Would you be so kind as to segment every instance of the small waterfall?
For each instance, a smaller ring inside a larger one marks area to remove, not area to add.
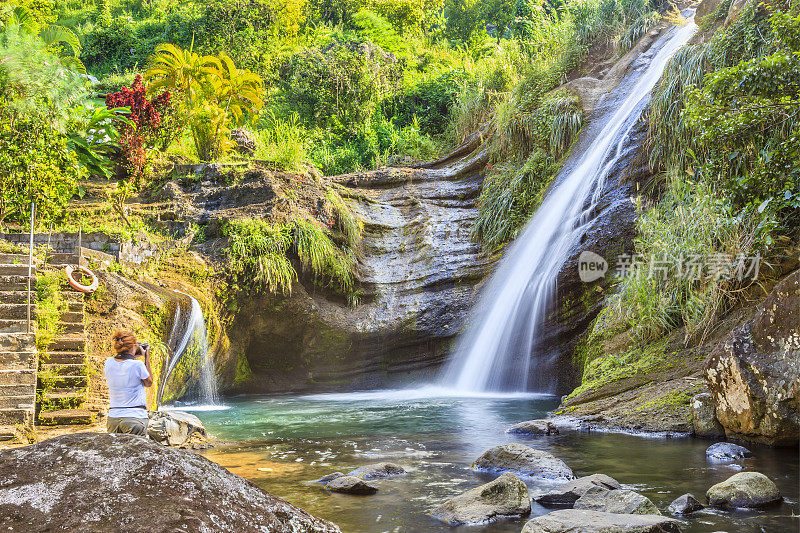
[[[160,381],[158,395],[158,404],[174,400],[178,400],[206,405],[218,405],[219,397],[214,362],[208,346],[208,335],[202,310],[198,301],[190,295],[184,295],[188,300],[188,306],[183,302],[178,302],[168,345],[172,354],[166,363]]]
[[[697,29],[692,20],[684,25],[674,28],[653,46],[657,51],[613,114],[599,118],[605,124],[585,151],[556,178],[555,184],[536,213],[513,244],[482,292],[480,301],[468,323],[467,331],[458,340],[455,352],[445,367],[441,379],[443,385],[463,391],[527,391],[554,392],[550,378],[556,355],[536,353],[535,341],[553,298],[557,275],[573,249],[578,245],[604,188],[606,180],[615,163],[623,154],[623,144],[649,101],[650,94],[672,55],[689,40]]]

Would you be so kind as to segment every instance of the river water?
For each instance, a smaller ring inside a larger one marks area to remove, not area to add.
[[[520,442],[551,453],[565,461],[579,477],[599,472],[609,475],[650,498],[662,511],[676,497],[690,491],[703,502],[707,488],[741,470],[737,466],[708,463],[704,451],[711,442],[689,438],[656,438],[623,434],[564,430],[557,436],[523,438],[503,433],[515,422],[542,417],[559,403],[556,397],[532,394],[453,396],[439,389],[411,390],[301,396],[247,396],[226,399],[227,410],[196,411],[212,435],[231,444],[204,451],[205,456],[278,496],[340,526],[345,533],[443,531],[460,533],[519,532],[526,518],[503,520],[480,526],[448,527],[427,515],[434,505],[493,478],[470,470],[470,464],[485,450],[501,443]],[[776,482],[786,499],[784,504],[764,511],[731,513],[715,510],[702,511],[686,521],[685,532],[798,532],[798,462],[798,452],[751,445],[754,456],[741,464],[742,469],[762,472]],[[409,471],[405,476],[374,482],[380,490],[370,497],[327,493],[320,485],[308,482],[335,471],[348,472],[358,466],[381,461],[397,462]],[[531,495],[552,487],[546,481],[526,479]],[[549,510],[534,504],[533,516],[544,514]]]

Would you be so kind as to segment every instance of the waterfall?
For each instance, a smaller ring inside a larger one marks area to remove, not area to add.
[[[614,112],[602,118],[602,127],[584,152],[554,180],[554,185],[536,213],[513,244],[482,292],[479,302],[468,322],[467,331],[458,339],[454,354],[445,366],[441,378],[442,384],[463,391],[528,391],[554,392],[548,378],[557,356],[539,353],[534,349],[535,341],[553,298],[557,275],[573,249],[578,245],[604,188],[606,180],[616,161],[623,156],[623,146],[631,130],[649,102],[650,94],[672,55],[689,40],[696,30],[694,22],[673,28],[654,45],[656,53]]]
[[[209,350],[208,336],[202,309],[198,301],[190,295],[185,295],[188,300],[189,306],[178,303],[168,344],[172,355],[165,364],[159,386],[158,397],[159,406],[163,401],[178,400],[189,401],[205,405],[216,405],[219,401],[218,388],[213,358]]]

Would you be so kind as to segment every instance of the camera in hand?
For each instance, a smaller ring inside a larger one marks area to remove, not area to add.
[[[141,349],[146,352],[149,348],[150,345],[147,343],[143,343],[141,344],[140,345]]]

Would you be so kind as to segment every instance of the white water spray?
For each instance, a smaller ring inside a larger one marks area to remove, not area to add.
[[[649,101],[650,94],[672,55],[689,40],[696,30],[694,22],[690,21],[662,38],[659,49],[619,107],[576,163],[556,180],[556,184],[521,234],[511,246],[481,295],[481,299],[468,325],[466,333],[459,338],[454,355],[445,367],[441,384],[463,391],[528,391],[553,392],[548,377],[556,355],[533,353],[535,341],[552,300],[558,273],[584,233],[603,190],[610,171],[623,154],[623,147],[627,137]],[[535,375],[531,376],[532,357],[536,357]]]
[[[198,301],[190,295],[185,295],[189,298],[190,304],[187,316],[179,304],[176,308],[172,331],[170,337],[170,345],[174,347],[172,355],[167,364],[161,381],[158,400],[160,404],[165,389],[173,373],[178,366],[187,367],[182,371],[188,377],[197,376],[198,380],[197,392],[193,395],[198,403],[202,405],[217,405],[219,401],[219,395],[213,358],[209,350],[207,331],[202,310]]]

